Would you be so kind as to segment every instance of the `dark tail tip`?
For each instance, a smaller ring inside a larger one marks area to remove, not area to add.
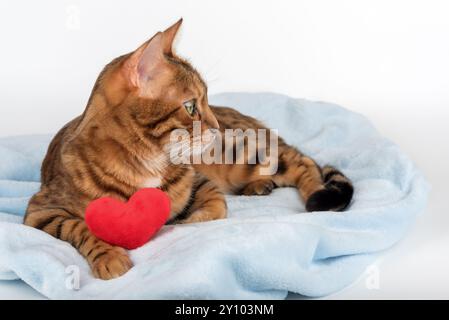
[[[306,203],[306,211],[342,211],[348,207],[353,196],[354,189],[350,180],[339,171],[332,167],[327,166],[323,168],[323,179],[325,184],[325,188],[314,193],[310,196]]]

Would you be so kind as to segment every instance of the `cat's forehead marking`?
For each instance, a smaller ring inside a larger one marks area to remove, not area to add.
[[[178,57],[167,57],[167,59],[170,63],[178,68],[178,72],[182,72],[181,73],[183,77],[188,79],[192,82],[199,83],[202,88],[207,88],[207,86],[205,82],[200,75],[197,70],[193,67],[186,61]]]

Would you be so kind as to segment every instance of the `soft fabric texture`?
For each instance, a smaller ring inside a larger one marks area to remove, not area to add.
[[[111,197],[102,197],[90,202],[85,211],[85,222],[89,229],[96,237],[109,243],[115,245],[128,249],[135,249],[147,243],[168,220],[170,212],[170,198],[166,193],[156,188],[142,188],[133,194],[126,203]]]
[[[58,240],[43,232],[20,224],[30,196],[39,189],[39,172],[41,163],[51,136],[35,136],[7,137],[0,140],[0,279],[21,279],[49,298],[162,298],[235,298],[240,299],[285,298],[289,291],[312,297],[326,295],[341,289],[354,281],[377,256],[400,239],[426,203],[429,188],[425,180],[407,156],[394,144],[381,136],[364,117],[333,104],[294,99],[281,95],[265,93],[232,93],[216,95],[210,99],[211,104],[231,106],[262,121],[271,128],[276,128],[285,140],[316,160],[320,165],[329,164],[341,169],[354,183],[355,193],[352,204],[347,211],[340,213],[324,212],[306,213],[296,190],[292,188],[275,189],[270,196],[227,196],[229,219],[189,225],[164,226],[154,238],[144,246],[130,252],[134,267],[122,277],[107,281],[94,279],[85,260],[68,243]],[[78,266],[80,271],[80,287],[77,291],[66,285],[67,278],[75,270],[72,266]]]

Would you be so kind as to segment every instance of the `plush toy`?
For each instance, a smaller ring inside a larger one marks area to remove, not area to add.
[[[131,196],[128,202],[124,203],[116,199],[109,197],[103,197],[91,202],[86,209],[85,216],[86,223],[90,231],[100,239],[113,245],[116,245],[128,249],[134,249],[143,245],[151,239],[166,222],[169,216],[170,210],[170,198],[162,191],[155,188],[145,188],[139,190]]]

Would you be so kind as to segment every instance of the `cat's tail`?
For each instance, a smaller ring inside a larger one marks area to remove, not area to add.
[[[353,197],[354,189],[351,182],[343,173],[331,166],[326,166],[322,168],[322,177],[324,185],[323,189],[317,191],[310,195],[306,202],[306,211],[325,211],[329,210],[334,211],[341,211],[348,207]]]

